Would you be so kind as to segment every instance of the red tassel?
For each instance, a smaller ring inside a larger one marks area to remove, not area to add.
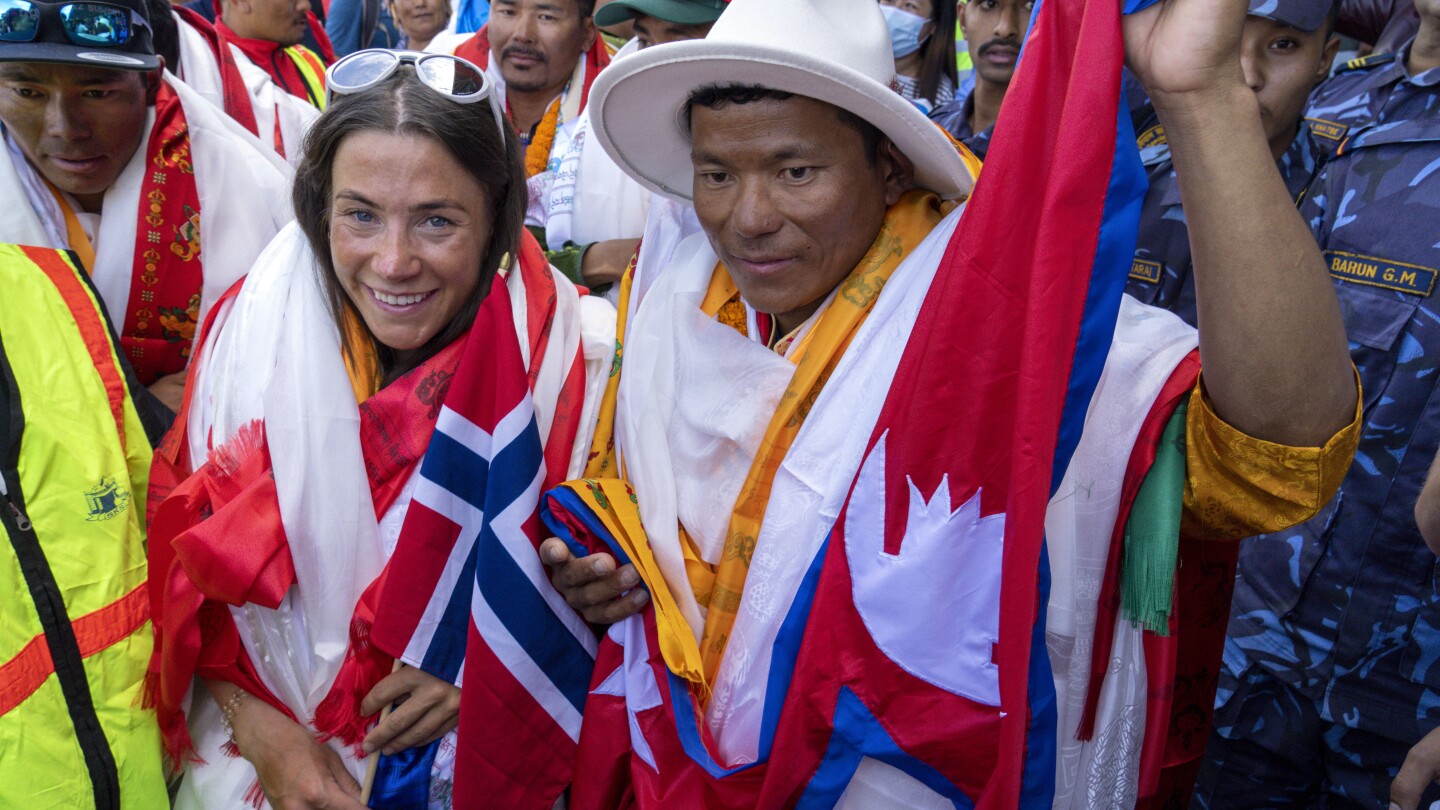
[[[260,809],[265,798],[264,792],[260,785],[257,777],[244,796],[244,801],[256,810]]]
[[[333,738],[355,747],[357,756],[363,756],[363,750],[359,748],[376,714],[362,716],[360,706],[368,692],[391,671],[394,659],[370,643],[371,620],[358,615],[352,620],[350,646],[330,691],[317,707],[313,724],[322,742]]]

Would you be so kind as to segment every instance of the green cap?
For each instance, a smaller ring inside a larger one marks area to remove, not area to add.
[[[596,11],[594,15],[595,24],[602,27],[614,25],[642,15],[650,16],[669,22],[687,25],[712,23],[718,19],[727,6],[726,0],[614,0]]]

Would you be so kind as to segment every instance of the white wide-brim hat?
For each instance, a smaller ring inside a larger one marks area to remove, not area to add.
[[[693,198],[693,168],[685,105],[693,90],[716,85],[757,85],[819,100],[844,109],[877,127],[914,163],[917,185],[950,200],[968,194],[973,181],[961,157],[947,135],[894,89],[895,65],[887,26],[876,0],[733,0],[706,38],[652,46],[611,64],[596,79],[589,98],[591,124],[603,148],[627,174],[649,189],[686,202]]]

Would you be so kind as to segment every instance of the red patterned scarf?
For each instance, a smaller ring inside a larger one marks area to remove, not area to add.
[[[188,125],[180,99],[168,85],[161,82],[155,104],[155,122],[147,146],[145,175],[141,186],[130,294],[122,319],[121,346],[134,367],[141,384],[148,385],[160,377],[184,370],[188,361],[200,309],[203,274],[201,258],[200,201],[195,178]]]

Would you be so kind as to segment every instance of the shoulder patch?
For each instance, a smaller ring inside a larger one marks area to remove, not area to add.
[[[1307,117],[1303,120],[1308,126],[1312,134],[1327,141],[1338,144],[1343,141],[1349,129],[1348,125],[1313,117]]]
[[[1390,261],[1380,258],[1339,251],[1327,250],[1324,254],[1332,276],[1341,280],[1388,289],[1419,296],[1429,296],[1434,290],[1437,274],[1435,269],[1407,263]]]
[[[1129,274],[1129,278],[1146,283],[1156,284],[1160,282],[1164,267],[1161,263],[1152,260],[1142,259],[1137,257],[1132,259],[1132,267]]]
[[[1168,142],[1163,126],[1157,123],[1147,129],[1137,137],[1137,148],[1144,149],[1153,146],[1167,144]]]
[[[1339,73],[1370,68],[1396,61],[1399,55],[1398,51],[1380,54],[1374,54],[1350,60],[1335,72]]]

